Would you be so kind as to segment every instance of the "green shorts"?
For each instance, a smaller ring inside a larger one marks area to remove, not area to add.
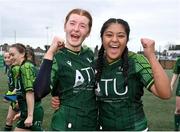
[[[18,122],[17,123],[16,127],[18,128],[27,129],[34,131],[43,131],[42,127],[42,123],[44,114],[44,111],[41,105],[37,106],[35,106],[33,117],[33,125],[30,127],[26,127],[24,123],[25,119],[26,121],[27,116],[27,112],[21,112],[20,118]]]

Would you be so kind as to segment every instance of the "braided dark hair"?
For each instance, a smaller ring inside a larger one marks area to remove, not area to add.
[[[125,21],[121,19],[120,19],[111,18],[107,20],[103,25],[100,32],[101,41],[103,42],[103,35],[106,29],[113,23],[117,23],[123,25],[126,33],[127,35],[127,43],[129,40],[130,28],[128,23]],[[96,64],[96,70],[97,72],[95,78],[96,79],[95,88],[97,88],[97,85],[101,78],[102,70],[103,72],[104,60],[104,50],[103,43],[98,53],[98,58]],[[125,79],[124,86],[125,88],[128,84],[128,66],[129,68],[128,59],[128,50],[127,46],[126,46],[122,54],[122,61],[123,75]]]
[[[128,59],[128,50],[127,46],[126,46],[122,54],[122,61],[123,75],[125,80],[124,82],[124,86],[125,88],[128,84],[128,66],[129,68]]]
[[[97,72],[95,78],[96,82],[95,86],[96,85],[97,88],[97,83],[100,81],[103,67],[104,63],[104,49],[103,45],[102,45],[98,53],[98,58],[96,64],[96,70]]]

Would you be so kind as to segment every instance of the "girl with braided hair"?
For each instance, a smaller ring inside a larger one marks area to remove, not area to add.
[[[141,40],[142,45],[144,49],[144,54],[146,58],[142,55],[138,54],[128,51],[127,44],[129,40],[130,29],[128,23],[121,19],[110,18],[103,25],[101,29],[101,35],[102,45],[99,52],[97,62],[96,68],[97,72],[96,77],[96,93],[97,99],[99,106],[99,123],[100,127],[103,131],[110,130],[119,130],[123,131],[127,130],[140,131],[148,129],[147,125],[147,121],[144,113],[143,106],[141,98],[144,92],[143,90],[144,88],[148,90],[158,97],[162,99],[166,99],[170,98],[171,94],[170,83],[168,77],[159,63],[156,58],[155,53],[154,46],[155,42],[151,39],[143,38]]]

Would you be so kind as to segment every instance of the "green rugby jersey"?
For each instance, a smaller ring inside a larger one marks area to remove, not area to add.
[[[8,87],[10,92],[11,90],[11,92],[15,89],[16,85],[16,81],[17,83],[16,79],[19,71],[19,66],[11,66],[9,70],[8,71],[7,76],[8,74]]]
[[[15,83],[13,77],[13,71],[12,70],[13,66],[11,67],[10,67],[7,73],[8,81],[8,87],[9,91],[11,91],[12,92],[15,88]]]
[[[180,74],[180,59],[179,57],[176,61],[176,62],[173,68],[173,73],[176,74]],[[179,77],[177,86],[176,91],[176,96],[180,96],[180,79]]]
[[[179,57],[176,61],[176,62],[173,68],[173,73],[178,74],[180,73],[180,59]]]
[[[27,117],[27,110],[26,93],[27,91],[31,91],[35,90],[33,88],[34,83],[33,85],[37,72],[37,70],[35,66],[29,61],[25,61],[20,67],[19,70],[19,74],[17,78],[17,82],[16,93],[19,107],[21,112],[20,119],[17,124],[17,127],[21,128],[25,128],[24,123],[24,122]],[[31,126],[32,130],[38,131],[43,129],[41,128],[44,112],[43,110],[40,102],[35,102],[34,108],[33,121],[33,126]]]
[[[18,98],[23,99],[25,98],[26,91],[30,91],[29,90],[33,91],[33,84],[36,76],[37,70],[33,64],[31,62],[27,61],[25,62],[20,66],[19,70],[19,74],[17,80],[17,92],[16,90]]]
[[[19,70],[20,66],[19,66],[15,65],[17,66],[12,66],[12,70],[11,68],[13,76],[14,88],[17,86],[17,77],[19,73]]]
[[[52,119],[51,128],[54,130],[96,130],[97,120],[97,110],[96,99],[94,90],[95,74],[93,69],[93,65],[92,63],[94,58],[93,56],[93,52],[88,48],[81,48],[81,50],[78,54],[66,48],[63,48],[56,54],[54,60],[53,64],[51,77],[52,79],[52,91],[56,91],[60,92],[58,94],[60,98],[60,104],[61,102],[60,108],[54,114]]]
[[[101,74],[101,79],[96,90],[97,97],[99,105],[99,119],[100,125],[102,128],[102,130],[119,130],[123,131],[128,130],[145,130],[147,127],[147,122],[144,114],[142,101],[141,98],[143,95],[143,88],[149,89],[152,85],[154,81],[150,65],[147,60],[146,58],[141,55],[130,52],[129,51],[128,58],[129,67],[128,70],[128,85],[125,89],[124,86],[124,78],[122,72],[123,70],[121,66],[122,66],[122,61],[121,59],[114,62],[110,64],[106,63],[103,69],[102,76]]]

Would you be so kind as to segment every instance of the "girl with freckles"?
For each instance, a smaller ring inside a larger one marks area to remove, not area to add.
[[[35,92],[36,98],[40,99],[46,96],[50,91],[53,96],[55,95],[58,96],[61,101],[61,107],[56,109],[53,115],[51,123],[51,130],[60,131],[95,131],[97,128],[97,109],[95,91],[94,86],[95,78],[95,74],[93,68],[93,63],[94,58],[93,53],[89,48],[84,48],[82,45],[83,41],[89,36],[91,30],[92,22],[92,18],[89,12],[85,10],[81,9],[72,9],[68,14],[65,19],[64,29],[66,36],[66,41],[63,48],[63,42],[57,37],[55,37],[50,47],[45,56],[38,75],[35,82]]]

